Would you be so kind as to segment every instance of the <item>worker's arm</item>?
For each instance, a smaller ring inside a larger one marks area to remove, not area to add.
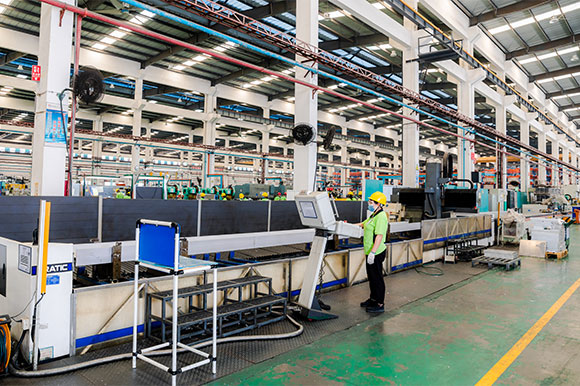
[[[373,246],[371,250],[372,253],[376,253],[383,239],[383,235],[381,234],[377,235],[376,235]]]

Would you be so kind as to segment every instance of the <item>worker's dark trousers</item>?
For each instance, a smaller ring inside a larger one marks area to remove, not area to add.
[[[385,292],[385,285],[382,271],[382,267],[386,254],[386,250],[381,253],[376,255],[373,265],[366,264],[367,278],[368,276],[370,291],[370,298],[380,304],[384,304]]]

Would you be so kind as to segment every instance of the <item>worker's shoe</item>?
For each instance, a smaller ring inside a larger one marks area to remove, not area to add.
[[[364,308],[366,308],[376,306],[376,302],[370,298],[365,301],[360,303],[360,306]]]
[[[376,304],[378,305],[371,306],[366,308],[366,312],[371,313],[383,313],[384,311],[384,304]]]

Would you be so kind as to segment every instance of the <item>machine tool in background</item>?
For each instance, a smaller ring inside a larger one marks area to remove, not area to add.
[[[307,227],[315,228],[316,231],[307,262],[305,274],[298,302],[301,309],[301,315],[309,319],[320,320],[334,318],[338,316],[322,310],[318,299],[315,295],[316,289],[319,279],[326,246],[329,236],[338,235],[359,238],[363,236],[363,229],[359,226],[345,222],[337,221],[338,215],[336,207],[326,192],[301,192],[295,196],[295,200],[302,224]]]
[[[538,217],[530,219],[527,223],[528,231],[532,240],[546,242],[546,250],[548,253],[561,254],[566,253],[569,245],[569,229],[568,224],[561,219],[553,218]]]
[[[248,184],[236,185],[233,187],[234,191],[234,197],[238,197],[241,192],[245,197],[252,199],[258,198],[256,197],[262,198],[262,195],[265,191],[271,199],[274,197],[280,192],[282,196],[286,193],[286,189],[285,185],[281,184],[277,186],[270,184],[264,184],[246,183]]]
[[[438,162],[427,162],[426,167],[425,188],[395,188],[393,191],[393,201],[405,205],[405,218],[413,222],[420,221],[424,219],[434,219],[438,218],[449,217],[451,212],[460,212],[477,213],[477,192],[471,180],[453,178],[453,165],[452,156],[446,153],[442,164]],[[454,189],[445,187],[445,185],[451,182],[469,183],[470,189]]]
[[[526,236],[526,217],[523,215],[518,213],[512,209],[509,209],[506,213],[501,215],[501,229],[500,242],[502,243],[519,244],[520,240]]]

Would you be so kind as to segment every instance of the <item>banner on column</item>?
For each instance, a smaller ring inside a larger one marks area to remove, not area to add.
[[[62,114],[60,110],[46,109],[45,136],[45,143],[59,143],[66,144],[65,133],[65,127],[63,123],[63,115],[65,123],[68,121],[66,113]]]

